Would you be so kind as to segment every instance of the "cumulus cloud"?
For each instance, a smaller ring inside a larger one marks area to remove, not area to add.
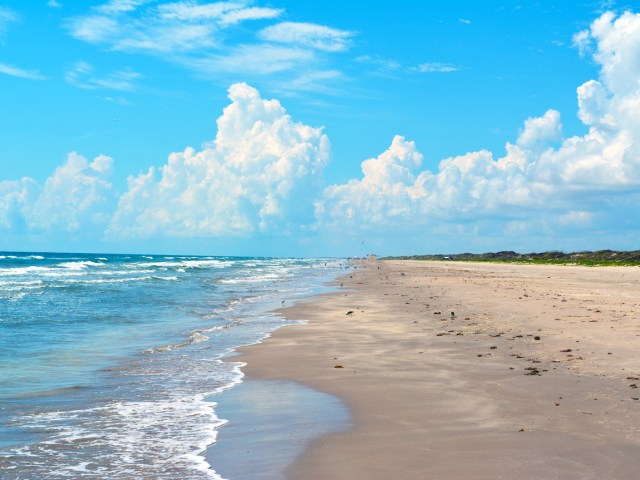
[[[112,237],[150,237],[154,236],[197,237],[240,236],[264,232],[278,234],[313,218],[310,202],[302,200],[320,190],[322,170],[329,160],[329,141],[320,128],[313,128],[293,121],[278,101],[262,99],[257,90],[241,82],[230,87],[229,92],[230,103],[217,121],[218,130],[215,140],[199,151],[191,148],[170,155],[167,163],[159,168],[152,167],[145,173],[130,177],[128,191],[121,197],[108,232]]]
[[[589,131],[585,135],[563,138],[559,112],[550,109],[542,116],[527,119],[515,142],[506,144],[504,157],[495,158],[492,152],[482,150],[442,160],[436,171],[419,170],[420,156],[413,143],[395,136],[389,149],[377,158],[362,162],[362,177],[340,185],[329,186],[315,205],[319,223],[326,227],[350,226],[356,230],[385,227],[394,231],[413,232],[437,231],[447,225],[479,225],[485,222],[506,235],[544,229],[549,236],[557,227],[582,225],[592,226],[607,222],[606,211],[612,208],[629,209],[640,197],[640,81],[640,15],[628,13],[618,16],[607,12],[593,22],[590,28],[575,37],[575,43],[584,51],[590,51],[600,67],[599,79],[586,82],[577,89],[578,115]],[[477,230],[466,228],[467,235],[478,234]]]
[[[42,186],[29,177],[18,181],[0,181],[0,228],[12,231],[41,232],[77,232],[88,230],[102,232],[108,222],[114,207],[114,197],[109,179],[113,164],[112,158],[102,155],[98,156],[91,162],[74,151],[68,155],[65,163],[56,169]]]
[[[384,223],[389,219],[406,217],[410,215],[411,201],[411,190],[407,187],[415,181],[414,171],[421,163],[423,156],[416,150],[414,142],[407,142],[402,136],[395,136],[388,150],[376,158],[366,160],[362,163],[363,179],[351,179],[347,184],[329,186],[324,192],[323,201],[316,203],[316,215],[321,218],[328,218],[353,225]]]
[[[39,187],[37,183],[32,179],[26,177],[19,181],[0,181],[0,231],[24,231],[26,228],[26,222],[25,218],[29,207],[35,200]]]

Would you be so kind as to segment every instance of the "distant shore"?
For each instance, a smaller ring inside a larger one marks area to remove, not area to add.
[[[351,410],[353,429],[320,437],[288,469],[289,478],[304,480],[335,479],[447,479],[636,478],[640,466],[640,268],[625,268],[502,264],[490,263],[369,260],[339,281],[343,289],[281,311],[291,320],[306,320],[307,324],[282,328],[262,344],[242,349],[246,375],[253,379],[294,381],[341,398]]]
[[[593,266],[610,266],[621,265],[625,266],[640,265],[640,250],[629,251],[599,250],[597,251],[584,251],[567,253],[558,251],[519,253],[512,251],[504,251],[476,254],[468,253],[402,256],[388,257],[384,259],[397,260],[420,260],[443,261],[463,261],[486,262],[513,263],[556,264],[563,264]]]

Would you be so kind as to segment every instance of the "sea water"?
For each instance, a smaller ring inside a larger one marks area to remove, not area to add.
[[[241,363],[222,360],[239,346],[256,343],[287,321],[272,311],[303,296],[322,291],[324,283],[337,277],[343,267],[339,260],[132,255],[0,253],[0,479],[111,478],[220,478],[205,459],[204,451],[215,442],[219,428],[226,422],[215,414],[216,395],[242,381]]]

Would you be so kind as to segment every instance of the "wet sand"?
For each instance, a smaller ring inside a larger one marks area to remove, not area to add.
[[[351,410],[353,429],[320,437],[286,470],[291,479],[541,479],[638,478],[640,465],[640,267],[587,267],[405,261],[368,261],[344,277],[342,290],[281,311],[291,320],[307,320],[307,324],[283,328],[260,345],[242,349],[249,379],[292,381],[341,398]]]

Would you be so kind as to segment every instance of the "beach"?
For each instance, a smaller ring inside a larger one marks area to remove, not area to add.
[[[240,349],[247,381],[292,382],[341,399],[350,411],[351,428],[316,437],[286,470],[290,479],[538,479],[637,478],[640,464],[640,267],[596,267],[447,262],[366,260],[360,262],[336,283],[338,290],[279,311],[290,320],[306,322],[279,329],[261,344]]]

